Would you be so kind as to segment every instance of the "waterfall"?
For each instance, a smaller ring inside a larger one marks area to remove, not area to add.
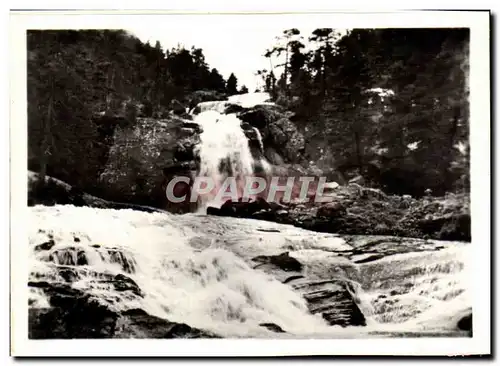
[[[270,167],[263,157],[257,162],[252,155],[246,135],[241,126],[242,121],[234,114],[223,114],[227,106],[231,104],[239,105],[245,108],[250,108],[258,104],[266,103],[270,96],[266,93],[249,93],[240,95],[231,96],[228,101],[213,101],[199,103],[196,108],[199,113],[194,116],[194,122],[203,126],[203,131],[200,137],[200,143],[197,147],[197,153],[200,158],[200,170],[197,176],[213,179],[215,184],[212,192],[202,196],[200,208],[203,212],[207,206],[220,207],[227,198],[219,200],[215,199],[216,194],[227,177],[234,177],[236,181],[239,195],[240,197],[244,186],[244,178],[253,175],[256,165],[269,172]],[[261,149],[263,149],[262,137],[258,129],[254,128]]]
[[[256,220],[242,220],[193,214],[181,215],[68,206],[30,206],[28,213],[30,308],[46,308],[52,306],[49,300],[53,289],[77,291],[85,294],[115,312],[142,309],[151,315],[211,331],[223,337],[291,337],[320,338],[365,337],[379,331],[387,335],[408,332],[454,332],[458,318],[470,310],[467,261],[473,248],[465,243],[422,241],[411,239],[391,243],[391,238],[370,247],[370,252],[387,254],[385,258],[360,264],[353,262],[373,254],[355,254],[350,260],[345,257],[354,248],[338,235],[312,232],[291,226]],[[298,274],[262,266],[256,267],[254,259],[263,254],[280,253],[286,251],[304,265],[300,278],[288,283],[284,280]],[[350,316],[350,310],[343,307],[349,299],[340,293],[339,282],[350,284],[348,288],[367,320],[367,326],[330,326],[322,315],[325,311],[338,319]],[[274,333],[259,324],[275,323],[288,333]],[[399,251],[405,248],[425,251],[390,254],[387,249]],[[368,237],[357,237],[356,248],[361,248]]]

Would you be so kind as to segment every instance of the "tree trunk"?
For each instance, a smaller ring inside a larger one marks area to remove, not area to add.
[[[453,112],[452,124],[448,133],[448,144],[446,153],[446,157],[442,160],[443,164],[442,168],[444,174],[446,189],[450,189],[453,184],[453,177],[450,171],[450,166],[452,162],[453,147],[458,129],[458,122],[460,114],[460,108],[456,107]]]
[[[49,142],[51,139],[51,132],[53,113],[53,90],[54,86],[53,84],[53,80],[50,81],[51,85],[48,106],[47,110],[47,114],[44,121],[44,127],[42,141],[41,146],[40,169],[39,173],[40,175],[40,184],[42,187],[45,185],[45,181],[47,173],[47,168],[49,156],[51,155],[51,143]]]
[[[289,42],[287,42],[286,47],[285,60],[284,79],[285,93],[288,97],[288,85],[287,81],[288,77],[288,54],[289,54],[288,50],[289,46]]]

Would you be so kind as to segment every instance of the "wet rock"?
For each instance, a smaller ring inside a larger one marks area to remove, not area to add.
[[[359,264],[371,262],[382,258],[386,255],[380,254],[375,254],[370,256],[369,256],[359,260],[353,261],[358,264]]]
[[[288,251],[279,255],[263,256],[259,256],[252,259],[253,261],[260,262],[260,264],[269,263],[285,271],[302,271],[302,264],[296,259],[290,256]]]
[[[77,268],[71,267],[63,267],[59,266],[58,269],[58,273],[61,278],[68,283],[71,283],[77,281],[80,277]]]
[[[259,228],[255,230],[258,230],[256,231],[267,232],[271,232],[278,233],[281,231],[277,229],[267,229]]]
[[[28,313],[28,337],[31,339],[64,339],[87,338],[109,338],[113,337],[116,323],[117,315],[105,307],[98,304],[97,302],[78,299],[72,301],[68,300],[67,303],[52,307],[52,308],[35,309],[31,308]]]
[[[173,322],[153,316],[141,309],[132,309],[127,311],[120,313],[120,317],[117,322],[117,329],[112,338],[172,338],[216,338],[214,334],[192,327],[186,324]]]
[[[271,206],[266,200],[258,196],[254,201],[244,202],[240,199],[239,201],[234,201],[228,200],[223,204],[217,214],[224,216],[239,217],[251,217],[253,214],[262,210],[270,210]],[[215,209],[210,212],[216,213]]]
[[[202,126],[195,122],[185,121],[183,121],[182,124],[182,128],[184,128],[192,130],[197,133],[201,133],[203,130]]]
[[[43,251],[49,250],[55,245],[55,241],[52,239],[50,239],[50,240],[41,244],[36,245],[34,249],[36,251],[40,251],[45,250]]]
[[[283,281],[283,284],[286,284],[297,279],[300,279],[305,277],[301,275],[297,275],[295,276],[291,276],[287,278]]]
[[[95,339],[112,338],[215,338],[214,334],[195,328],[183,323],[176,323],[150,315],[141,309],[133,309],[120,313],[114,312],[90,298],[77,298],[65,304],[60,304],[47,309],[29,309],[29,339],[74,339],[91,338]]]
[[[76,266],[77,265],[88,265],[88,261],[86,255],[87,254],[83,251],[78,251],[77,256]]]
[[[241,112],[245,110],[245,108],[241,106],[236,104],[228,103],[225,110],[225,114],[232,114]]]
[[[274,323],[261,323],[258,325],[264,327],[273,332],[278,333],[285,333],[285,331],[279,326]]]
[[[469,332],[470,336],[472,336],[473,327],[472,318],[472,314],[468,314],[460,319],[457,323],[457,328],[461,330]]]
[[[339,325],[343,327],[350,326],[366,326],[366,319],[358,306],[352,294],[352,290],[347,283],[341,280],[332,280],[308,281],[297,285],[293,285],[294,288],[303,294],[303,296],[307,302],[309,309],[313,314],[319,314],[331,325]]]
[[[111,276],[107,279],[102,281],[102,283],[107,283],[111,285],[116,291],[120,292],[129,291],[133,294],[140,297],[144,296],[143,292],[134,280],[129,277],[122,274]]]

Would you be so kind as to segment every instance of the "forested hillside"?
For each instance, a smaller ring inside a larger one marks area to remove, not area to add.
[[[292,120],[305,137],[305,165],[311,162],[336,179],[347,180],[361,173],[365,185],[382,188],[387,192],[420,196],[428,189],[438,196],[450,191],[469,191],[469,159],[468,51],[469,30],[462,29],[355,29],[341,35],[332,28],[321,28],[308,35],[296,29],[285,30],[274,47],[264,52],[270,63],[269,69],[256,71],[263,81],[265,91],[269,92],[277,103],[294,113]],[[188,118],[185,111],[202,101],[223,99],[230,95],[248,91],[244,85],[240,87],[234,73],[226,81],[213,65],[208,65],[200,48],[187,49],[180,47],[164,51],[158,41],[154,47],[121,30],[28,31],[28,124],[29,140],[28,163],[30,169],[53,176],[90,191],[104,169],[116,126],[134,126],[138,117],[167,118],[173,113]]]
[[[343,35],[328,27],[314,30],[311,35],[301,34],[298,29],[285,30],[274,48],[268,50],[264,55],[270,59],[270,69],[257,72],[264,80],[265,90],[271,92],[277,102],[296,112],[294,121],[302,127],[308,143],[309,158],[323,168],[334,167],[339,171],[352,174],[360,171],[370,181],[392,192],[420,195],[428,188],[438,195],[451,190],[469,190],[468,164],[469,158],[468,138],[469,120],[468,87],[469,29],[354,29]],[[275,76],[277,67],[282,72],[278,81]],[[284,64],[276,65],[276,61],[284,56]]]
[[[49,30],[27,32],[28,52],[28,100],[29,168],[58,177],[73,184],[88,188],[97,178],[105,163],[115,124],[119,121],[121,125],[134,124],[136,117],[166,117],[171,109],[185,111],[185,107],[193,107],[199,102],[205,100],[220,99],[239,92],[236,75],[231,75],[227,83],[216,68],[207,66],[202,50],[197,48],[187,49],[180,47],[164,51],[158,41],[154,47],[144,43],[124,30]]]

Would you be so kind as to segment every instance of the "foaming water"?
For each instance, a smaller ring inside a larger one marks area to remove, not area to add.
[[[260,104],[271,104],[269,93],[248,93],[229,97],[227,101],[211,101],[199,103],[196,108],[198,114],[194,114],[194,122],[203,126],[203,131],[200,137],[200,143],[197,147],[197,152],[200,158],[200,170],[197,176],[210,178],[215,182],[215,186],[211,192],[203,195],[200,199],[199,212],[205,212],[207,206],[220,207],[225,200],[233,197],[227,196],[215,197],[227,177],[233,177],[237,186],[238,197],[241,197],[245,184],[244,179],[254,174],[256,167],[260,167],[264,174],[270,174],[271,166],[262,156],[257,162],[252,155],[248,140],[241,126],[242,121],[234,113],[224,114],[227,107],[233,103],[244,108],[250,108]],[[259,130],[253,127],[261,152],[265,149]],[[227,191],[229,187],[225,187]]]
[[[259,92],[257,93],[249,93],[230,96],[228,99],[229,103],[237,104],[245,108],[250,108],[260,104],[274,105],[274,103],[270,102],[271,99],[269,94],[265,92]]]
[[[197,148],[200,159],[200,169],[199,176],[211,178],[216,183],[212,193],[202,196],[202,208],[209,204],[213,206],[220,206],[228,196],[217,201],[215,196],[227,177],[234,177],[241,191],[243,187],[244,178],[253,174],[254,164],[254,160],[250,150],[247,138],[241,128],[241,122],[234,114],[224,115],[214,111],[207,111],[199,114],[194,118],[195,122],[203,126],[203,132],[200,136],[201,141]]]
[[[85,292],[116,311],[140,308],[155,316],[209,330],[226,337],[361,337],[414,332],[430,332],[439,333],[456,330],[457,319],[471,309],[467,293],[465,264],[469,247],[464,244],[454,244],[435,252],[408,253],[393,255],[374,262],[359,265],[334,253],[348,251],[351,247],[341,238],[331,234],[316,233],[289,226],[251,220],[203,216],[194,214],[182,215],[137,212],[130,210],[107,210],[68,206],[30,207],[30,281],[70,286]],[[349,327],[329,326],[319,314],[311,314],[301,292],[284,283],[279,274],[253,268],[251,257],[276,254],[285,250],[305,265],[304,273],[312,282],[324,279],[339,279],[349,284],[348,288],[368,321],[366,327]],[[50,304],[41,290],[30,287],[30,307],[46,307]],[[285,330],[287,334],[276,334],[262,327],[261,323],[273,323]],[[55,245],[40,249],[39,245],[47,241],[49,234]]]
[[[32,221],[37,224],[32,226],[30,236],[33,263],[30,275],[30,281],[46,281],[52,283],[65,283],[65,269],[72,268],[72,287],[83,290],[116,311],[141,308],[152,314],[173,321],[181,322],[229,336],[259,335],[269,333],[258,324],[275,322],[292,332],[306,332],[313,333],[328,327],[320,317],[309,314],[304,299],[287,286],[266,274],[254,271],[245,261],[227,249],[210,246],[210,238],[205,238],[208,246],[201,250],[191,246],[189,241],[195,234],[175,221],[174,217],[157,214],[144,214],[125,210],[98,210],[68,206],[59,206],[52,208],[40,206],[31,209]],[[132,291],[118,291],[108,279],[118,279],[126,285],[131,280],[136,284],[143,296]],[[49,250],[35,251],[35,246],[47,239],[47,233],[51,234],[56,244]],[[33,291],[30,301],[40,308],[49,304],[40,292]],[[115,259],[109,254],[118,251],[122,254]],[[43,226],[43,233],[37,230]]]
[[[208,111],[215,111],[221,114],[223,114],[229,104],[227,101],[209,101],[205,102],[202,102],[197,104],[196,110],[199,110],[200,113]]]

